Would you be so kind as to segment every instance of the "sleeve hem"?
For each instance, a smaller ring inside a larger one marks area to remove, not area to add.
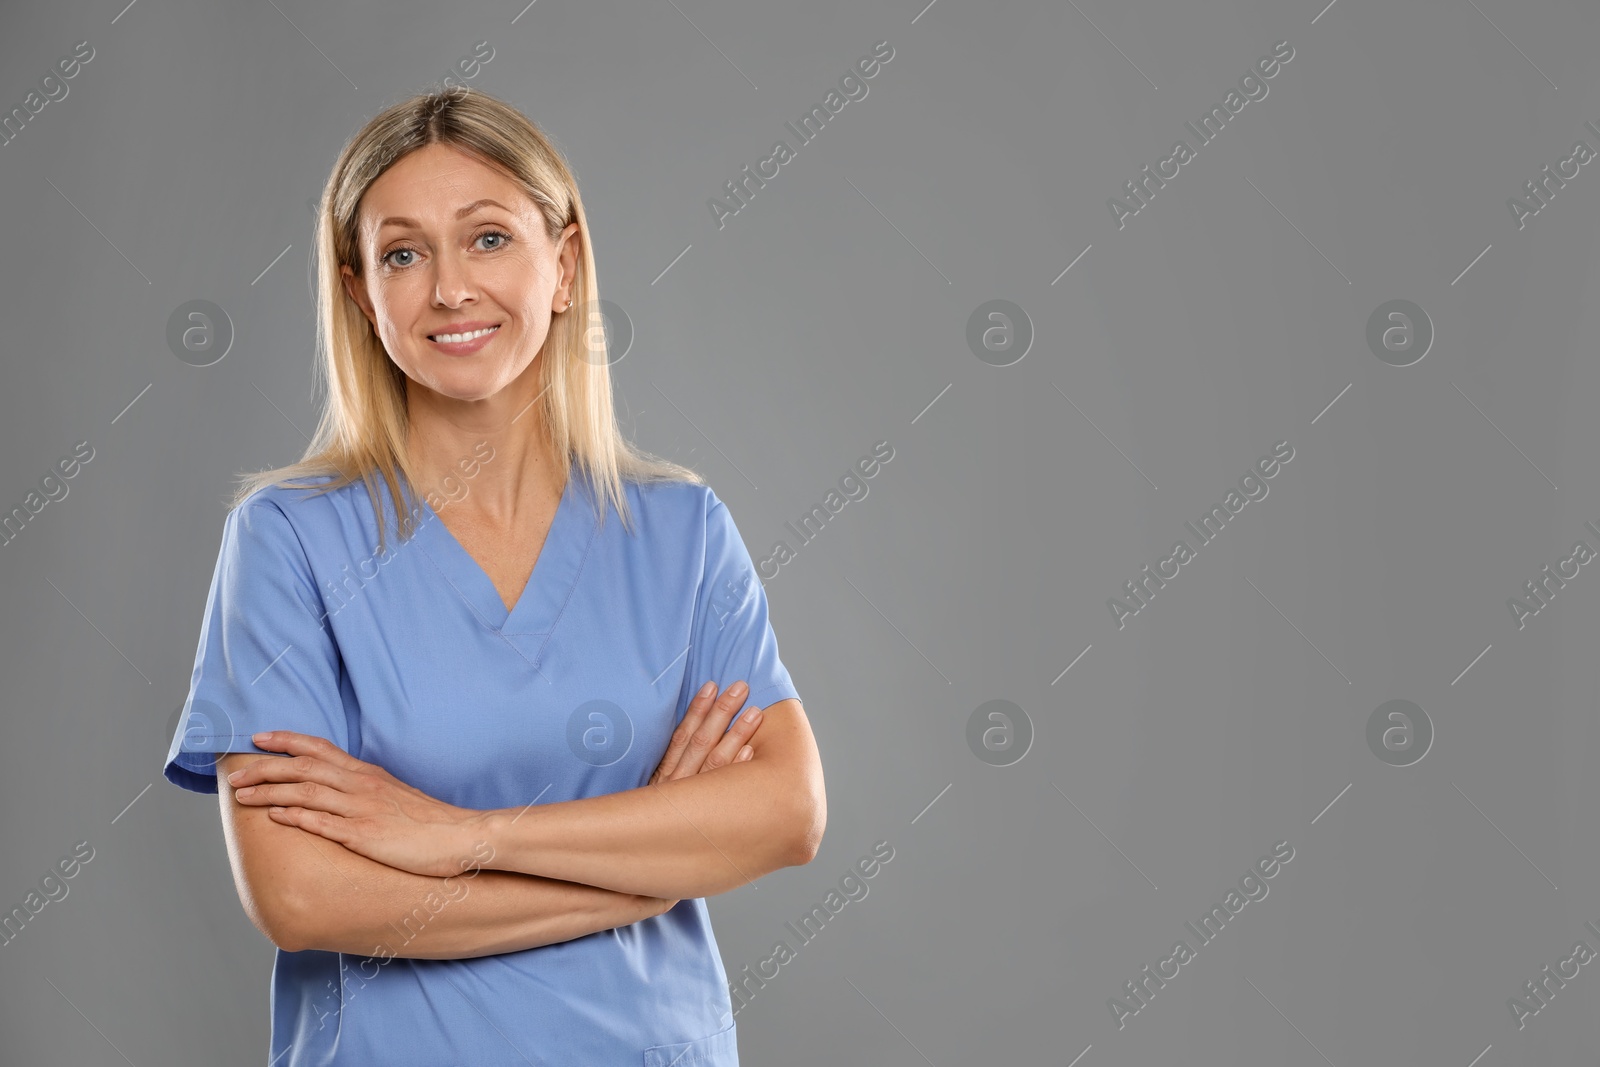
[[[786,698],[794,698],[804,704],[792,682],[780,682],[749,693],[746,698],[746,705],[765,708]]]
[[[181,752],[170,759],[163,769],[163,776],[170,782],[187,790],[204,794],[216,794],[219,790],[215,766],[222,756],[242,752],[266,756],[283,755],[258,747],[209,751],[199,751]],[[190,765],[199,761],[186,760],[185,756],[212,756],[211,760],[201,767]]]

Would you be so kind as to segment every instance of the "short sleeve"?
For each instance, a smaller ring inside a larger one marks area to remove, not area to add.
[[[787,698],[799,699],[799,694],[779,654],[778,642],[770,624],[767,595],[727,506],[708,487],[705,498],[705,550],[702,579],[697,595],[684,687],[679,709],[680,718],[695,693],[707,681],[716,681],[719,693],[737,681],[744,680],[749,688],[744,706],[765,707]]]
[[[163,772],[168,781],[196,793],[217,793],[215,762],[222,753],[263,752],[250,739],[255,732],[282,728],[326,738],[349,752],[354,727],[348,720],[341,690],[342,667],[304,547],[284,512],[269,500],[248,500],[228,513],[209,593],[188,694]]]

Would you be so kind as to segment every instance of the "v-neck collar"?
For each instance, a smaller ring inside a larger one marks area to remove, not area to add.
[[[503,636],[551,634],[576,585],[585,560],[599,528],[590,510],[586,526],[584,504],[593,502],[587,484],[574,463],[530,578],[510,612],[491,579],[423,498],[421,502],[416,537],[420,545],[487,628]]]

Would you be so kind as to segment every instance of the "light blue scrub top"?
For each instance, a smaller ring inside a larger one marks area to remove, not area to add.
[[[509,614],[491,580],[420,498],[415,538],[399,541],[387,491],[378,494],[390,525],[381,557],[371,501],[361,481],[322,495],[279,487],[261,489],[227,514],[184,713],[163,768],[166,779],[193,792],[216,793],[215,753],[258,751],[250,735],[281,728],[323,737],[437,798],[471,809],[511,808],[607,794],[645,786],[700,684],[748,682],[747,708],[798,697],[769,623],[767,598],[728,509],[707,485],[624,483],[638,535],[627,534],[613,508],[597,526],[594,490],[575,465],[528,584]],[[449,907],[441,896],[396,923],[388,960],[315,950],[277,952],[272,979],[271,1067],[323,1065],[737,1067],[736,1035],[725,973],[703,898],[684,899],[660,916],[546,946],[462,960],[402,959],[404,938]]]

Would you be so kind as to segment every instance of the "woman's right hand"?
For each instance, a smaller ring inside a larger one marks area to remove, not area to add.
[[[740,680],[719,698],[715,687],[705,696],[697,695],[691,702],[683,720],[673,734],[665,754],[648,784],[654,785],[663,780],[683,778],[748,759],[753,752],[745,742],[759,729],[759,723],[750,723],[746,714],[730,730],[728,722],[739,710],[749,688]],[[652,916],[663,914],[680,901],[663,898],[643,898],[654,902],[650,906]]]
[[[746,743],[759,729],[759,723],[752,723],[748,713],[740,717],[730,730],[728,723],[741,708],[748,693],[748,687],[741,679],[719,696],[713,683],[709,693],[693,697],[682,721],[672,735],[665,753],[648,784],[653,785],[661,781],[684,778],[748,759],[753,752]]]

